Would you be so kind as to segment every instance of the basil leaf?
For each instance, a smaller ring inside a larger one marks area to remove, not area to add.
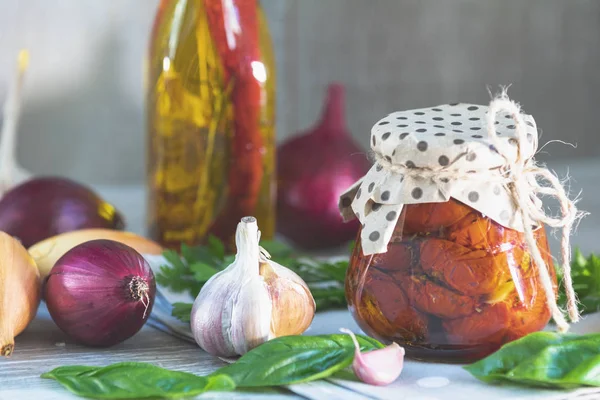
[[[307,336],[285,336],[268,341],[245,354],[235,363],[217,370],[214,374],[221,375],[227,375],[232,378],[237,387],[277,386],[310,381],[325,378],[340,370],[349,366],[353,361],[355,349],[352,341],[349,335],[335,334],[333,335]],[[382,344],[376,340],[362,335],[356,335],[362,350],[367,351],[382,348]]]
[[[235,384],[232,379],[224,375],[215,374],[205,377],[201,377],[188,373],[168,370],[149,364],[144,363],[124,362],[103,367],[75,366],[60,367],[42,375],[42,378],[53,379],[60,383],[72,392],[80,396],[99,399],[140,399],[161,397],[166,398],[190,397],[209,391],[229,391],[235,389]]]
[[[550,332],[537,332],[505,345],[495,353],[479,361],[464,368],[477,378],[486,382],[507,382],[530,386],[534,386],[567,389],[583,386],[600,386],[600,334],[583,335],[561,334]]]

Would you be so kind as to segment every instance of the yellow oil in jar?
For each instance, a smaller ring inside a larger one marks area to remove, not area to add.
[[[260,106],[255,123],[261,138],[260,158],[261,166],[260,188],[252,209],[238,210],[235,206],[237,198],[231,197],[230,172],[245,154],[234,154],[233,147],[234,142],[245,139],[236,135],[236,109],[233,97],[239,80],[226,69],[207,16],[207,8],[222,0],[163,0],[160,4],[153,30],[146,73],[148,226],[150,236],[167,247],[178,248],[182,242],[191,245],[202,243],[214,229],[214,223],[219,217],[228,216],[239,219],[245,215],[235,215],[249,212],[258,219],[263,238],[273,237],[275,222],[274,175],[275,159],[275,70],[270,38],[264,15],[256,3],[259,60],[251,60],[260,65],[258,80],[260,84]],[[235,229],[228,228],[224,235],[220,229],[220,236],[231,245]],[[240,22],[238,33],[243,36],[244,23]]]

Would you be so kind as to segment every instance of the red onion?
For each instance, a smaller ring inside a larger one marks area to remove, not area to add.
[[[78,183],[68,179],[56,177],[43,177],[29,180],[11,189],[0,200],[0,230],[18,238],[26,248],[40,241],[58,234],[85,228],[104,228],[122,230],[124,226],[124,222],[119,212],[110,204],[106,202],[90,189]]]
[[[327,248],[337,246],[354,239],[359,227],[358,220],[344,223],[338,209],[339,195],[367,172],[371,165],[364,152],[352,139],[346,127],[344,111],[345,92],[341,84],[331,84],[328,88],[328,95],[320,123],[311,130],[291,139],[279,146],[277,155],[278,161],[278,204],[277,227],[279,232],[299,246],[308,249]]]
[[[51,316],[60,329],[73,339],[90,346],[110,346],[124,341],[139,331],[146,321],[153,307],[156,288],[154,275],[147,261],[134,249],[116,241],[102,239],[85,242],[71,249],[58,260],[48,276],[44,290],[44,296]]]

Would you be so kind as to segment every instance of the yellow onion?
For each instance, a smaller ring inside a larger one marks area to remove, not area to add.
[[[104,239],[116,241],[131,247],[143,255],[159,255],[163,253],[163,248],[155,242],[130,232],[126,232],[109,229],[82,229],[57,235],[44,240],[33,245],[28,250],[38,266],[42,280],[46,278],[60,257],[76,246],[83,243],[91,240]]]
[[[35,316],[40,302],[41,282],[38,270],[34,261],[20,242],[4,232],[0,232],[0,355],[5,356],[11,355],[14,349],[14,337],[21,333]]]

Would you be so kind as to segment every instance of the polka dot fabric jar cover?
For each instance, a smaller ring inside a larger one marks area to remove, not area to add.
[[[496,115],[494,126],[498,137],[505,146],[504,151],[507,159],[498,153],[488,138],[487,123],[488,106],[460,103],[392,113],[376,123],[371,130],[371,148],[377,160],[369,172],[340,197],[340,210],[345,220],[358,218],[363,226],[361,241],[364,255],[384,253],[404,204],[443,202],[453,198],[468,205],[502,225],[523,232],[523,224],[515,208],[509,191],[500,179],[500,168],[517,158],[516,122],[511,114],[501,113]],[[522,114],[527,133],[526,140],[521,143],[520,149],[522,158],[532,158],[537,150],[538,138],[536,125],[533,116]],[[418,172],[409,174],[401,173],[406,169],[413,169]],[[495,174],[499,177],[495,180],[484,178]]]

